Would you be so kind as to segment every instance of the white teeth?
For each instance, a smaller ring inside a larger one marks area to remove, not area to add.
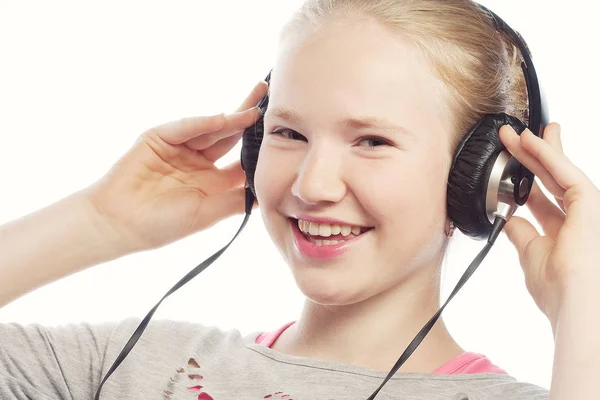
[[[331,226],[329,225],[324,224],[320,224],[319,227],[318,235],[323,237],[327,237],[331,236],[332,232]]]
[[[313,236],[315,236],[319,234],[319,224],[317,223],[310,222],[309,225],[309,234]]]
[[[341,226],[341,233],[344,237],[349,235],[351,232],[351,227],[349,226]]]
[[[334,245],[345,242],[345,240],[341,240],[337,241],[335,240],[317,239],[310,237],[309,236],[308,240],[313,243],[320,247],[324,246],[333,245]]]
[[[329,237],[333,235],[338,235],[340,234],[345,237],[349,236],[351,233],[357,236],[361,234],[365,230],[358,226],[347,226],[335,224],[321,224],[302,220],[298,219],[298,226],[301,232],[308,234],[312,236]]]

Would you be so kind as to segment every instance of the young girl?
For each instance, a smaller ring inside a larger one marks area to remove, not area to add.
[[[101,399],[368,399],[418,331],[439,307],[440,264],[453,229],[446,210],[447,177],[454,151],[463,134],[483,114],[504,112],[521,117],[527,99],[517,48],[495,30],[487,14],[468,0],[309,0],[284,30],[269,89],[269,107],[264,116],[264,134],[254,180],[258,203],[267,228],[307,299],[300,319],[277,330],[246,335],[190,323],[157,320],[150,323],[134,349],[101,388]],[[220,171],[213,164],[238,142],[243,132],[261,117],[255,105],[267,94],[267,84],[260,82],[235,114],[191,118],[159,126],[145,132],[134,146],[100,181],[38,212],[3,226],[0,231],[0,305],[7,303],[33,289],[80,270],[136,252],[164,246],[244,210],[246,176],[238,163]],[[599,301],[600,273],[597,268],[600,213],[598,188],[562,154],[558,124],[549,124],[542,140],[527,131],[519,136],[507,125],[500,130],[500,138],[510,152],[537,176],[561,206],[555,207],[535,185],[527,204],[544,229],[543,237],[524,219],[512,216],[504,229],[520,256],[530,293],[551,324],[556,339],[555,365],[551,390],[517,381],[485,357],[459,347],[440,319],[414,353],[377,395],[378,399],[500,400],[505,399],[586,399],[596,395],[592,384],[600,372],[600,344],[593,326],[595,311],[589,305]],[[93,399],[105,375],[141,321],[132,317],[118,324],[73,324],[57,328],[0,324],[0,398]],[[333,243],[314,237],[340,233],[347,244],[328,252]],[[35,252],[23,252],[26,243],[39,243]],[[313,240],[320,249],[304,245],[302,240]]]

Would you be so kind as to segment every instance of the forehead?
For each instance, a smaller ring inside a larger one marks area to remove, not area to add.
[[[350,23],[336,24],[315,31],[308,28],[301,32],[289,33],[282,38],[271,81],[269,108],[285,108],[304,118],[309,115],[337,120],[341,115],[367,115],[392,121],[404,126],[413,131],[428,129],[445,124],[444,117],[443,85],[433,72],[423,55],[409,39],[401,35],[391,33],[375,22],[362,20]]]

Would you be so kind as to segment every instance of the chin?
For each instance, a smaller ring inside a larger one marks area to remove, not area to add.
[[[345,271],[324,271],[316,268],[311,271],[307,271],[306,266],[301,270],[297,270],[292,267],[292,271],[297,285],[301,292],[309,299],[315,303],[328,306],[344,306],[358,303],[367,299],[373,296],[373,286],[366,284],[366,281],[360,280],[362,283],[348,275]]]

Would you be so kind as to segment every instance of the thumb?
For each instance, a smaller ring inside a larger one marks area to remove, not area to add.
[[[518,253],[520,263],[522,267],[529,287],[535,282],[529,282],[532,280],[537,280],[543,272],[544,260],[547,256],[552,248],[553,244],[553,239],[545,236],[541,236],[533,225],[528,220],[513,215],[506,224],[504,230],[508,238],[515,247]]]
[[[524,275],[526,287],[540,309],[549,317],[547,299],[547,280],[546,261],[553,248],[554,240],[548,236],[541,236],[533,225],[527,220],[520,217],[512,216],[506,224],[504,230],[512,244],[516,247],[519,257],[519,261],[521,265]]]
[[[515,247],[517,251],[520,263],[524,271],[526,277],[529,275],[532,262],[532,251],[534,246],[530,246],[534,240],[540,236],[535,227],[526,219],[513,215],[504,226],[504,230],[509,240]]]
[[[513,215],[505,225],[503,229],[511,243],[515,246],[520,258],[524,255],[525,250],[528,244],[535,238],[540,236],[535,227],[527,220],[521,217],[515,216]]]

